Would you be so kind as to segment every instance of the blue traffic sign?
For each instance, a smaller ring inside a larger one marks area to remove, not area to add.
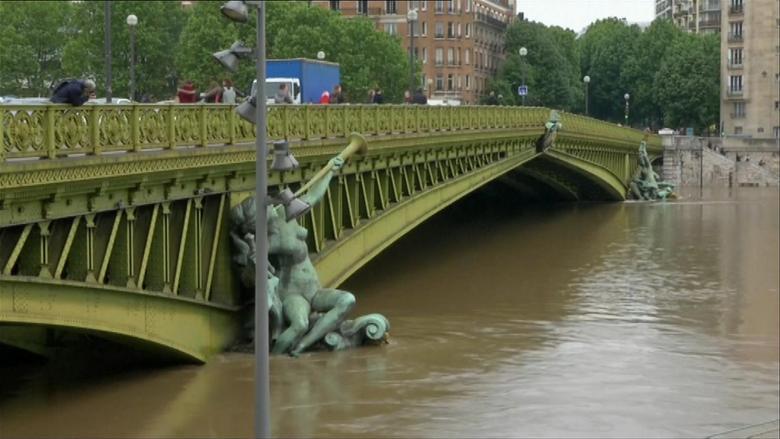
[[[526,96],[528,93],[528,87],[524,85],[523,86],[519,86],[517,90],[519,96]]]

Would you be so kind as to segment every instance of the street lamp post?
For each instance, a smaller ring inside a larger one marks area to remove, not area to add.
[[[588,94],[589,90],[589,84],[591,80],[590,76],[586,75],[585,77],[584,75],[583,81],[585,85],[585,114],[589,116],[589,98]]]
[[[629,109],[629,102],[630,96],[629,92],[624,94],[625,104],[625,121],[624,125],[628,127]]]
[[[410,28],[410,74],[409,91],[410,95],[414,93],[415,85],[415,68],[414,45],[414,25],[418,18],[418,14],[416,9],[409,9],[407,16],[407,20],[409,24]]]
[[[255,97],[256,148],[255,167],[256,178],[255,197],[256,214],[255,233],[256,248],[255,295],[255,328],[254,332],[255,368],[255,438],[270,438],[269,338],[268,329],[267,275],[268,271],[267,212],[266,208],[267,196],[267,175],[266,114],[266,100],[264,92],[266,73],[265,22],[265,1],[253,1],[249,3],[257,6],[256,39],[256,73],[257,89]],[[245,23],[249,18],[246,1],[228,1],[219,9],[225,16],[233,21]]]
[[[525,47],[521,47],[519,50],[519,54],[521,58],[522,81],[521,86],[525,87],[525,58],[528,52],[528,51]],[[523,107],[525,104],[525,99],[526,95],[524,94],[522,95],[521,96],[521,101]]]
[[[129,83],[130,94],[129,98],[133,101],[137,101],[135,94],[136,89],[135,76],[135,29],[138,22],[138,18],[133,13],[127,16],[126,21],[129,27],[130,33],[130,85]]]
[[[106,103],[112,103],[112,86],[111,43],[111,1],[105,0],[104,3],[104,41],[105,63],[106,87]]]

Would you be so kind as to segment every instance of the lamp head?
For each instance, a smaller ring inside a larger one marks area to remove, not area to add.
[[[324,60],[326,55],[324,51],[318,51],[316,56],[318,60]]]
[[[136,26],[138,22],[138,19],[136,15],[132,14],[129,14],[126,19],[126,23],[130,26]]]
[[[627,93],[624,96],[624,98],[627,102],[630,98],[630,95],[631,94]]]
[[[279,193],[279,199],[285,210],[286,222],[297,218],[307,213],[311,208],[312,206],[296,197],[289,188],[288,188]]]
[[[418,17],[418,13],[416,9],[410,9],[407,14],[407,19],[410,23],[411,22],[417,21]]]
[[[237,72],[239,57],[243,57],[251,53],[251,49],[244,47],[242,42],[237,41],[228,49],[216,52],[213,55],[224,67],[233,72]]]
[[[526,56],[528,52],[528,51],[525,47],[521,47],[519,50],[519,55],[522,56]]]
[[[286,141],[278,141],[273,144],[274,154],[274,158],[271,167],[272,170],[277,171],[289,171],[295,169],[300,165],[291,153],[289,149],[289,143]]]
[[[233,21],[244,23],[248,21],[248,9],[244,1],[232,0],[227,2],[223,5],[220,8],[221,13],[228,18]]]
[[[235,110],[240,117],[244,119],[253,124],[256,124],[256,96],[252,96],[249,100],[244,101],[244,102],[237,106]]]
[[[584,83],[588,84],[591,80],[590,76],[585,75],[583,79]]]

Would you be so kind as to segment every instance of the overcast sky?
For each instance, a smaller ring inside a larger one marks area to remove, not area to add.
[[[573,30],[578,33],[595,20],[615,16],[621,18],[625,18],[630,22],[648,22],[653,21],[655,4],[654,0],[516,0],[516,7],[519,12],[524,12],[526,19],[543,23],[549,25],[556,25]]]

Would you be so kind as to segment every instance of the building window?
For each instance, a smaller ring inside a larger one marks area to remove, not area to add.
[[[728,39],[732,41],[738,41],[742,40],[743,28],[743,21],[737,22],[730,22],[729,32]]]
[[[455,36],[455,24],[452,22],[448,22],[447,25],[447,37],[450,38],[454,38]]]
[[[455,63],[456,65],[460,65],[461,61],[461,54],[460,56],[461,50],[462,49],[458,48],[456,49],[455,50]]]
[[[464,61],[466,65],[470,65],[470,49],[466,49],[464,52]]]
[[[426,0],[419,0],[419,2],[421,6],[421,10],[423,11],[427,11],[427,5],[428,1]]]
[[[358,0],[358,14],[368,15],[368,0]]]
[[[775,111],[780,110],[780,101],[775,101],[774,104],[774,109],[777,110]]]
[[[435,51],[435,63],[438,67],[439,66],[443,65],[443,57],[444,57],[443,53],[443,48],[436,48]]]
[[[428,52],[427,48],[423,48],[422,52],[423,56],[422,58],[423,60],[423,64],[427,64],[428,60]]]
[[[328,3],[330,3],[330,9],[338,11],[340,8],[340,1],[338,0],[332,0]]]
[[[471,10],[471,6],[472,0],[465,0],[465,12],[470,12]]]
[[[465,88],[468,90],[472,89],[471,88],[470,75],[465,75]]]
[[[734,105],[734,111],[732,115],[732,118],[744,118],[745,116],[745,109],[746,107],[745,102],[734,102],[733,107]]]
[[[419,11],[419,0],[409,0],[408,3],[408,10],[418,9]]]
[[[773,128],[773,134],[774,138],[780,138],[780,126],[778,126]]]
[[[435,0],[435,12],[436,14],[440,14],[443,13],[444,9],[444,0]]]
[[[728,56],[729,58],[729,64],[732,66],[742,66],[743,48],[734,48],[729,50]]]
[[[743,128],[740,126],[736,126],[734,129],[734,133],[735,135],[739,135],[743,133]]]
[[[763,127],[759,127],[757,130],[758,133],[762,133],[764,132],[764,128]]]
[[[447,57],[448,65],[454,65],[454,49],[452,48],[448,48],[447,51]]]
[[[422,36],[427,36],[428,30],[427,21],[423,21],[422,24]]]
[[[435,38],[444,38],[444,24],[441,22],[436,22],[435,25]]]
[[[454,0],[450,0],[446,3],[448,3],[448,12],[449,14],[453,14],[455,13],[455,9]]]
[[[730,76],[730,87],[729,91],[733,93],[740,92],[742,91],[742,75],[733,75],[735,76]]]
[[[440,74],[439,73],[436,77],[435,84],[436,90],[439,91],[443,90],[444,86],[444,79],[442,75]]]
[[[385,5],[386,13],[389,14],[397,14],[397,1],[395,0],[386,0]]]
[[[471,36],[471,25],[470,23],[466,23],[465,26],[465,36],[466,38],[470,38]]]
[[[384,26],[384,30],[387,34],[392,35],[397,35],[398,33],[397,28],[397,24],[395,23],[385,23]]]
[[[448,74],[447,79],[447,90],[454,90],[454,85],[455,87],[453,74]]]

